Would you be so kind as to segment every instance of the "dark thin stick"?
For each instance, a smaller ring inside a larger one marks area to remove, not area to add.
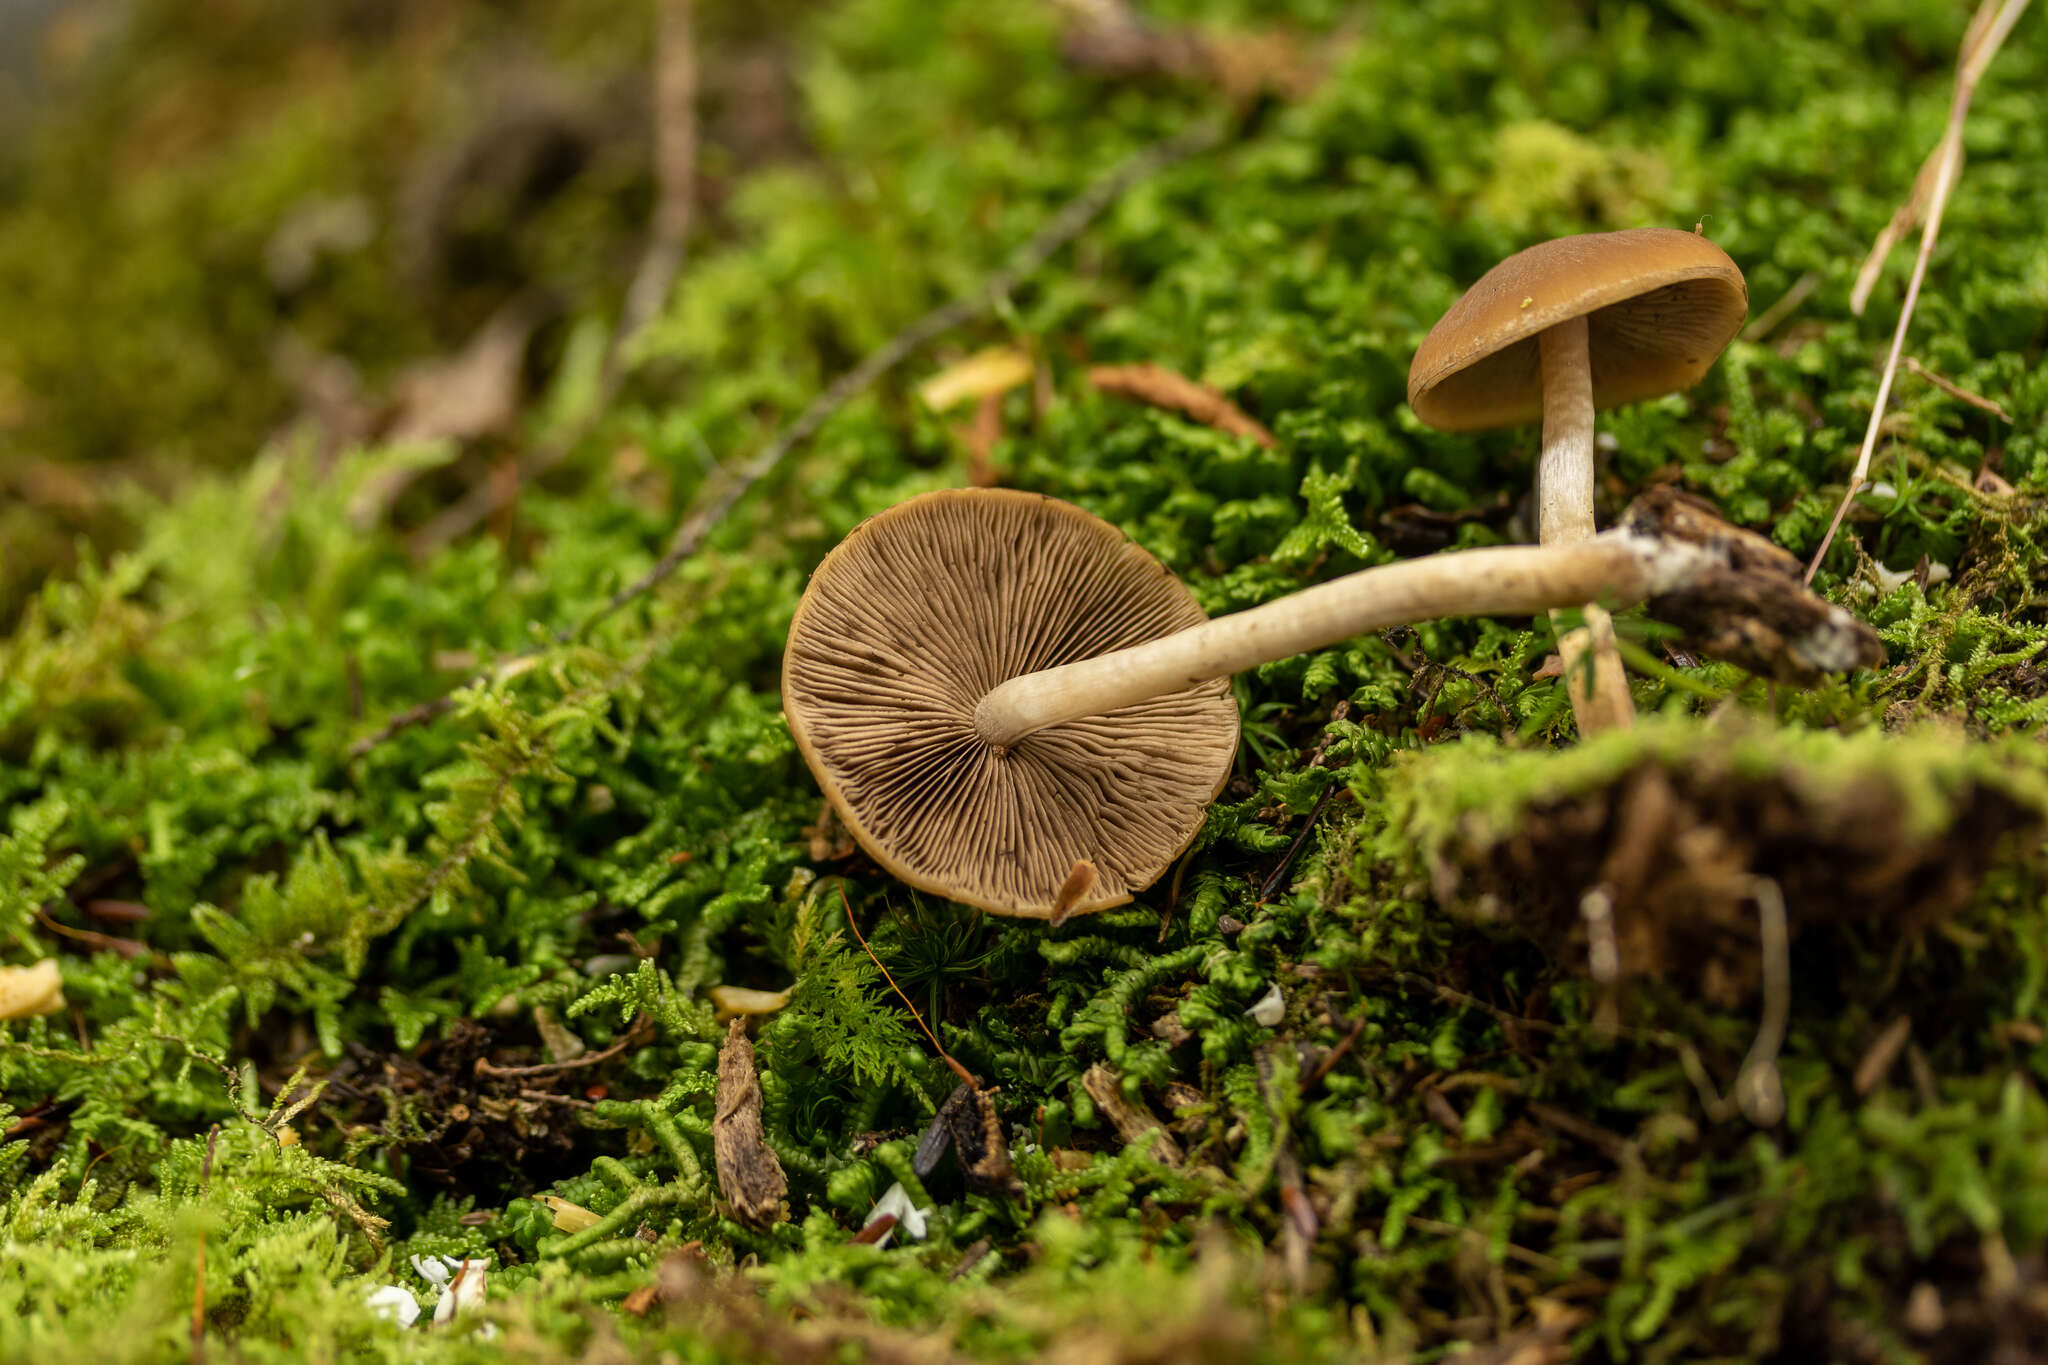
[[[597,1065],[618,1055],[637,1039],[643,1016],[623,1036],[603,1050],[565,1061],[517,1067],[498,1067],[482,1057],[477,1058],[473,1068],[476,1075],[501,1078],[527,1077],[551,1074]]]
[[[1254,903],[1265,903],[1276,893],[1286,875],[1296,861],[1326,808],[1340,791],[1346,790],[1342,782],[1333,780],[1325,789],[1314,804],[1303,825],[1278,864],[1261,885]]]
[[[195,1286],[190,1325],[190,1337],[194,1362],[202,1360],[204,1356],[206,1245],[205,1229],[202,1225],[197,1236]],[[207,1192],[219,1129],[215,1124],[209,1131],[206,1153],[202,1165],[199,1193],[202,1200]]]
[[[600,369],[596,396],[583,416],[547,438],[509,470],[509,477],[483,480],[413,534],[407,549],[418,559],[460,537],[515,502],[520,489],[564,459],[588,433],[623,385],[626,351],[662,307],[679,273],[694,219],[698,129],[695,107],[698,81],[691,0],[654,0],[656,33],[652,86],[654,162],[657,196],[646,245],[623,302],[621,318],[608,343]]]
[[[1301,1081],[1300,1090],[1303,1095],[1311,1093],[1357,1042],[1367,1022],[1363,1008],[1347,1034],[1325,1054],[1309,1074]]]
[[[1821,278],[1819,272],[1810,270],[1799,277],[1775,303],[1754,318],[1740,333],[1740,338],[1747,342],[1759,342],[1808,298],[1818,286]]]
[[[1547,1021],[1520,1016],[1478,998],[1433,981],[1419,974],[1402,971],[1391,971],[1385,975],[1397,983],[1418,991],[1429,993],[1446,1002],[1477,1009],[1492,1016],[1499,1022],[1546,1033],[1558,1033],[1558,1026]]]
[[[1144,148],[1068,202],[1001,268],[970,293],[927,312],[833,382],[757,454],[728,471],[709,500],[679,523],[663,555],[648,571],[580,621],[556,630],[549,639],[556,644],[573,641],[667,579],[750,489],[821,428],[847,402],[937,336],[992,310],[998,301],[1076,237],[1113,202],[1134,185],[1180,161],[1218,145],[1229,126],[1221,122],[1205,122]],[[397,712],[379,728],[350,747],[349,757],[358,759],[404,729],[434,719],[454,706],[451,693]],[[505,661],[539,654],[538,646],[510,653],[500,664],[473,677],[462,688],[484,685]]]

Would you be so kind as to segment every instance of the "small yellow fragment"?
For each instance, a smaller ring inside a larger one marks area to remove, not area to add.
[[[600,1221],[599,1216],[586,1208],[554,1195],[538,1195],[535,1200],[550,1210],[554,1228],[566,1233],[576,1233],[595,1225]]]
[[[1533,302],[1533,296],[1529,296],[1524,298],[1519,305],[1521,309],[1526,309],[1532,306]]]
[[[45,958],[31,965],[0,967],[0,1021],[23,1019],[52,1013],[64,1007],[61,972],[55,959]]]
[[[1030,354],[1014,346],[996,345],[982,350],[946,367],[919,386],[919,398],[932,410],[942,412],[963,402],[1005,392],[1030,380],[1035,372]]]
[[[722,1023],[736,1016],[748,1016],[774,1013],[787,1006],[791,997],[791,989],[773,992],[723,985],[712,987],[709,994],[714,1007],[717,1021]]]

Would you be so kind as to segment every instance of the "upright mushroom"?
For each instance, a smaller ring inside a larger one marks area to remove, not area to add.
[[[1547,545],[1585,540],[1594,534],[1594,412],[1691,387],[1710,367],[1747,316],[1747,291],[1740,271],[1726,253],[1698,233],[1652,228],[1564,237],[1517,252],[1483,275],[1443,316],[1418,348],[1411,367],[1408,392],[1412,410],[1430,426],[1449,431],[1479,430],[1542,421],[1542,444],[1538,470],[1539,542]],[[1627,723],[1634,713],[1606,611],[1593,603],[1585,607],[1586,633],[1569,632],[1559,638],[1569,693],[1582,734]],[[1580,685],[1589,643],[1593,651],[1591,687]]]
[[[1370,568],[1246,611],[1209,621],[1173,575],[1108,523],[1054,499],[994,488],[926,493],[866,521],[820,563],[793,618],[783,669],[784,708],[797,744],[846,826],[883,867],[914,886],[1003,914],[1041,918],[1113,907],[1156,880],[1193,837],[1227,773],[1237,742],[1237,711],[1225,687],[1229,674],[1389,626],[1453,615],[1537,612],[1602,597],[1642,602],[1687,630],[1702,648],[1787,680],[1869,663],[1880,653],[1869,627],[1804,591],[1797,561],[1762,538],[1723,523],[1682,494],[1660,489],[1637,500],[1621,528],[1575,544],[1481,548]]]

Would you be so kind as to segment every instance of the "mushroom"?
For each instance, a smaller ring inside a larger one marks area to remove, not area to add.
[[[1066,892],[1065,913],[1085,913],[1122,903],[1153,881],[1192,838],[1229,770],[1238,744],[1238,714],[1223,671],[1077,715],[1026,744],[997,748],[976,737],[975,705],[1006,679],[1109,653],[1198,625],[1207,618],[1182,582],[1117,528],[1065,502],[1010,489],[933,491],[865,521],[819,564],[793,618],[783,669],[784,706],[794,738],[846,827],[884,868],[914,886],[998,913],[1049,918]],[[1092,863],[1093,881],[1076,889],[1076,864]]]
[[[1789,681],[1872,662],[1880,651],[1868,626],[1804,591],[1798,562],[1765,539],[1722,523],[1702,504],[1670,489],[1646,492],[1617,529],[1574,544],[1479,548],[1366,569],[1249,610],[1209,621],[1173,574],[1107,523],[1054,499],[1006,489],[953,489],[921,495],[863,522],[817,568],[792,621],[783,670],[784,707],[796,743],[847,827],[881,866],[911,885],[1001,914],[1040,918],[1106,909],[1151,884],[1191,841],[1230,768],[1238,733],[1229,674],[1379,629],[1446,616],[1536,612],[1602,597],[1639,602],[1683,628],[1700,648]]]
[[[1743,324],[1748,297],[1743,275],[1726,253],[1696,232],[1649,228],[1565,237],[1534,246],[1509,257],[1482,276],[1442,317],[1417,350],[1409,376],[1409,404],[1422,421],[1444,431],[1470,431],[1542,421],[1542,438],[1537,481],[1540,544],[1573,543],[1594,535],[1594,412],[1688,388],[1703,375]],[[1562,633],[1558,642],[1569,694],[1582,735],[1628,723],[1634,712],[1606,610],[1588,603],[1585,630]],[[1577,686],[1589,647],[1593,655],[1589,687]]]

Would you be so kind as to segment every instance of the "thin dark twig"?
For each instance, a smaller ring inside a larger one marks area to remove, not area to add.
[[[1219,145],[1230,126],[1220,121],[1205,121],[1140,150],[1064,205],[1010,260],[971,292],[927,312],[834,381],[752,458],[727,471],[707,501],[679,524],[663,554],[649,570],[581,620],[552,632],[551,644],[575,640],[667,579],[757,482],[772,472],[793,449],[807,441],[845,404],[932,339],[992,310],[999,300],[1037,270],[1131,187],[1180,161]],[[498,666],[480,673],[449,693],[396,713],[379,728],[350,747],[349,757],[358,759],[404,729],[433,719],[453,708],[453,693],[486,683],[505,662],[541,653],[538,646],[508,653]]]
[[[473,1069],[477,1075],[500,1078],[512,1078],[545,1075],[597,1065],[618,1055],[637,1040],[641,1034],[645,1016],[641,1016],[629,1030],[612,1044],[600,1051],[564,1061],[516,1067],[498,1067],[482,1057],[477,1058]]]
[[[1421,974],[1396,970],[1383,972],[1383,977],[1414,990],[1431,994],[1444,1002],[1477,1009],[1495,1018],[1499,1022],[1543,1033],[1559,1033],[1558,1026],[1547,1021],[1520,1016],[1473,996],[1429,979]]]
[[[692,0],[657,0],[654,90],[657,197],[649,239],[628,293],[613,350],[615,356],[631,343],[664,303],[678,272],[695,214],[695,185],[698,155],[696,104],[698,80]]]
[[[620,320],[608,342],[600,368],[596,394],[579,417],[548,435],[513,467],[511,478],[480,480],[465,496],[426,523],[408,539],[408,551],[417,559],[464,535],[515,501],[520,489],[562,461],[594,427],[623,384],[628,350],[665,302],[680,271],[695,214],[698,144],[696,109],[698,78],[691,0],[655,0],[655,36],[652,87],[652,135],[657,195],[646,244],[623,302]]]
[[[1311,809],[1303,825],[1278,864],[1263,882],[1255,899],[1255,903],[1264,903],[1276,894],[1284,878],[1296,861],[1328,805],[1340,792],[1348,790],[1342,780],[1333,780],[1324,790]]]
[[[904,1004],[932,1044],[941,1059],[965,1084],[977,1091],[981,1088],[977,1077],[948,1053],[914,1005],[893,979],[887,968],[869,946],[858,926],[842,885],[840,889],[842,905],[849,927],[865,953],[881,972],[891,989]]]
[[[1323,1056],[1309,1074],[1301,1081],[1300,1090],[1303,1095],[1311,1093],[1356,1043],[1361,1036],[1367,1022],[1367,1013],[1362,1007],[1360,1013],[1344,1037],[1327,1052]]]
[[[190,1336],[193,1360],[200,1361],[204,1355],[206,1249],[206,1235],[203,1225],[197,1235],[195,1285],[190,1324]],[[210,1128],[199,1183],[199,1195],[203,1201],[208,1188],[219,1130],[217,1124]]]

